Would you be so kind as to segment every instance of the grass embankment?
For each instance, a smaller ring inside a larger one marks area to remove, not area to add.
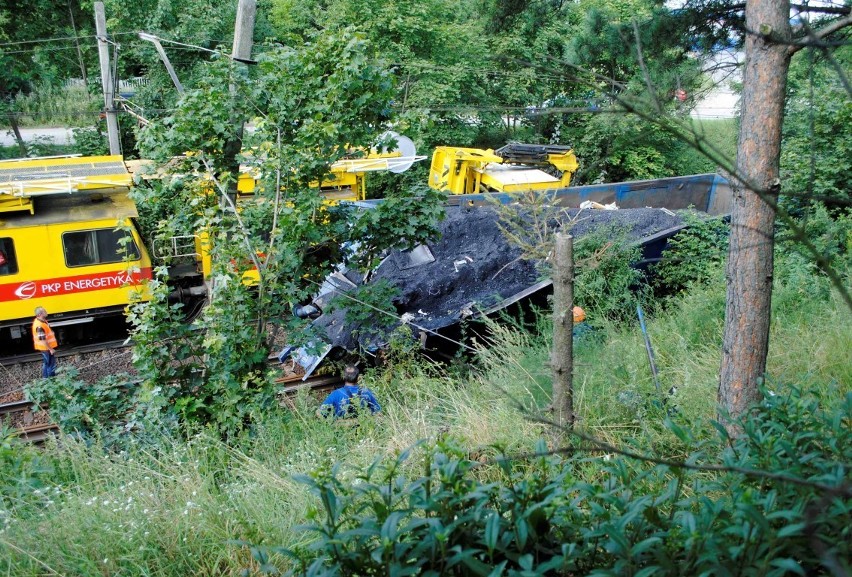
[[[463,378],[402,358],[384,372],[367,375],[366,383],[376,390],[384,405],[383,417],[363,420],[359,428],[341,428],[314,418],[315,399],[299,397],[293,410],[280,410],[238,443],[228,446],[202,432],[186,442],[130,443],[122,454],[106,454],[101,448],[66,439],[40,454],[0,445],[4,466],[19,468],[17,476],[3,475],[5,510],[0,513],[0,575],[235,575],[253,564],[248,549],[230,541],[292,547],[313,538],[297,528],[315,504],[305,488],[290,477],[339,461],[347,475],[381,457],[405,449],[420,440],[452,435],[475,456],[490,451],[493,445],[529,451],[546,430],[527,419],[514,402],[535,409],[549,402],[548,339],[500,327],[480,355],[478,368]],[[597,436],[663,451],[677,443],[664,427],[641,333],[632,327],[605,327],[576,344],[577,406],[582,426]],[[831,400],[850,390],[852,371],[848,358],[852,337],[849,311],[826,290],[816,290],[812,279],[777,283],[769,370],[778,383],[801,383]],[[692,291],[649,319],[649,332],[655,348],[662,390],[678,387],[671,403],[679,409],[673,419],[703,435],[714,434],[707,421],[714,416],[724,302],[722,282]]]

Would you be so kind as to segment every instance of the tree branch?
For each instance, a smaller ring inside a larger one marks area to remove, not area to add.
[[[791,56],[803,48],[812,46],[827,36],[848,26],[852,25],[852,14],[847,13],[846,17],[835,20],[823,27],[809,33],[807,39],[792,42],[788,49],[788,55]]]
[[[842,7],[832,6],[814,6],[802,4],[791,4],[791,8],[795,9],[800,12],[841,15],[848,15],[852,12],[852,8],[846,6]],[[745,8],[745,2],[731,4],[724,4],[711,8],[707,14],[714,16],[723,16],[731,13],[742,12]]]
[[[815,489],[834,497],[852,497],[852,486],[845,482],[837,486],[830,485],[782,473],[747,468],[734,465],[710,464],[701,464],[651,456],[622,448],[577,430],[561,426],[551,420],[528,414],[527,418],[533,422],[563,430],[567,435],[576,437],[593,447],[562,447],[544,452],[524,453],[499,457],[485,462],[488,463],[525,459],[561,454],[571,454],[575,452],[605,452],[652,464],[693,471],[740,474],[753,479],[767,479]]]

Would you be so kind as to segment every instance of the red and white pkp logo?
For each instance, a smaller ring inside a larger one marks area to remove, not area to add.
[[[37,287],[35,282],[30,281],[21,284],[15,291],[15,295],[22,299],[29,299],[35,296],[37,291]]]

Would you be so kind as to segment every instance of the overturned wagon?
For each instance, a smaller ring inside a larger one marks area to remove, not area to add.
[[[521,250],[508,242],[498,226],[498,213],[491,205],[495,199],[503,203],[514,202],[518,197],[500,193],[450,196],[445,219],[440,225],[441,235],[437,240],[409,251],[392,251],[370,275],[368,283],[386,282],[399,291],[393,302],[395,314],[390,325],[407,322],[425,338],[450,329],[463,320],[493,313],[525,299],[550,291],[551,280],[542,278],[535,262],[521,258]],[[712,174],[567,188],[554,191],[553,200],[576,218],[571,234],[580,237],[604,226],[616,226],[642,248],[645,262],[658,258],[669,239],[685,227],[682,215],[673,211],[690,208],[714,216],[728,214],[731,198],[730,188],[725,178]],[[284,349],[282,359],[291,355],[310,372],[328,355],[345,351],[371,352],[384,345],[383,334],[367,326],[347,322],[345,301],[364,280],[357,272],[343,270],[328,278],[316,300],[321,308],[337,296],[342,308],[322,315],[313,321],[314,332],[324,341],[302,349]],[[586,201],[601,204],[617,204],[618,210],[578,209]],[[366,201],[358,204],[367,209],[382,201]]]

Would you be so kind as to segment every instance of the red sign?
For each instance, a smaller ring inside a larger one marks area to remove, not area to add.
[[[8,301],[23,300],[118,288],[139,285],[143,280],[152,278],[150,268],[145,268],[138,272],[114,271],[83,275],[4,284],[0,285],[0,301]]]

